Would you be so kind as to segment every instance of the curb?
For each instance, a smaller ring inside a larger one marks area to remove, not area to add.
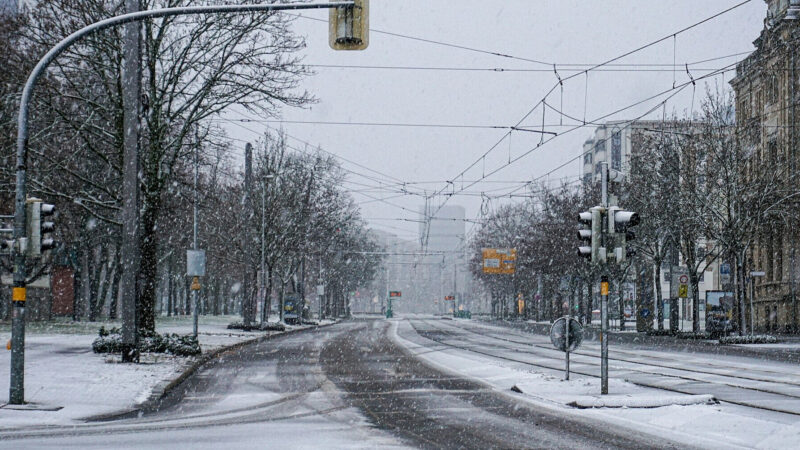
[[[263,342],[276,338],[306,331],[329,327],[340,322],[300,328],[259,336],[215,349],[207,353],[203,353],[192,362],[187,362],[182,372],[175,378],[161,381],[155,385],[147,400],[137,404],[127,410],[87,417],[82,419],[87,422],[99,422],[115,420],[133,416],[144,410],[154,409],[158,404],[178,386],[208,363],[216,359],[223,354],[246,346]]]

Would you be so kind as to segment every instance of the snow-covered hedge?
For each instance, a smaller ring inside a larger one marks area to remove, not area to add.
[[[198,339],[190,335],[164,334],[153,333],[140,336],[139,345],[139,351],[143,353],[147,352],[152,353],[166,353],[178,356],[191,356],[200,354],[201,350]],[[122,339],[120,329],[114,328],[108,330],[101,326],[99,333],[99,337],[92,343],[92,348],[95,353],[120,353],[122,350]]]
[[[696,333],[692,332],[677,332],[676,337],[680,339],[701,340],[706,340],[711,338],[711,333],[701,332]]]
[[[747,335],[745,336],[729,336],[720,338],[719,343],[724,345],[737,344],[764,344],[775,343],[778,341],[776,337],[771,335]]]
[[[647,336],[674,336],[676,333],[668,329],[663,329],[665,330],[648,330],[646,333]]]
[[[284,324],[277,322],[269,322],[262,324],[257,324],[245,325],[241,322],[233,322],[228,325],[227,329],[241,330],[246,331],[285,331],[286,328]]]

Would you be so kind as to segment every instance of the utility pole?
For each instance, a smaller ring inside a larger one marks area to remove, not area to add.
[[[260,270],[261,274],[259,288],[263,296],[262,305],[261,324],[268,322],[269,318],[267,308],[267,297],[270,293],[265,292],[266,281],[265,262],[265,239],[266,217],[266,185],[268,178],[266,177],[262,182],[262,203],[261,207],[262,211],[261,224],[261,253]]]
[[[601,394],[604,395],[608,394],[608,305],[609,283],[607,266],[604,263],[601,281]],[[606,161],[601,164],[601,200],[602,206],[607,211],[609,207],[608,188],[609,169]],[[606,233],[601,233],[602,239],[601,245],[604,249],[607,244],[606,239]]]
[[[198,131],[196,134],[196,143],[194,155],[194,169],[193,192],[193,250],[198,251],[198,197],[197,186],[198,182],[199,160],[198,156],[200,144]],[[198,306],[198,290],[193,282],[192,291],[193,337],[197,339],[198,331],[198,321],[199,317]]]
[[[122,297],[121,301],[122,337],[122,362],[134,362],[138,360],[138,328],[137,305],[139,297],[140,254],[139,203],[140,182],[139,178],[140,164],[139,152],[140,140],[141,68],[141,22],[133,22],[125,25],[123,36],[123,63],[122,72],[124,144],[123,156],[122,208],[122,220],[123,224],[121,250],[122,254],[122,273],[120,278]],[[125,0],[126,13],[134,13],[141,10],[141,0]]]
[[[454,256],[453,261],[454,268],[453,275],[454,275],[453,282],[453,299],[454,311],[453,313],[455,317],[458,313],[458,305],[457,282],[457,260],[456,262],[457,257]]]
[[[252,184],[252,145],[248,142],[245,147],[245,182],[243,200],[243,204],[245,212],[245,224],[243,228],[243,241],[245,264],[243,288],[242,311],[243,323],[245,327],[249,327],[253,320],[253,308],[250,282],[251,275],[252,249],[251,222],[252,210],[251,206],[250,195]]]

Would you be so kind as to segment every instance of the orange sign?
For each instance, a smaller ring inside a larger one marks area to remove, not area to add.
[[[401,292],[402,291],[390,291],[389,293],[389,297],[392,298],[398,298],[402,297]]]
[[[601,282],[601,295],[604,296],[608,296],[609,294],[609,283],[607,282]]]
[[[512,248],[482,248],[483,266],[483,272],[487,274],[514,274],[515,272],[517,255],[517,250]]]

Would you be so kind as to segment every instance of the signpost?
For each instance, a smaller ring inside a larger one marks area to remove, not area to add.
[[[389,298],[387,299],[387,303],[386,318],[393,318],[392,299],[397,298],[401,298],[402,296],[402,292],[400,291],[390,291],[389,294]]]
[[[483,266],[483,272],[487,274],[514,274],[516,268],[517,250],[512,248],[482,248]]]
[[[582,342],[583,336],[583,328],[579,321],[569,316],[565,316],[556,320],[553,324],[550,331],[550,339],[556,349],[565,352],[565,380],[569,380],[569,375],[570,371],[569,366],[570,361],[569,356],[570,352],[576,350]]]

